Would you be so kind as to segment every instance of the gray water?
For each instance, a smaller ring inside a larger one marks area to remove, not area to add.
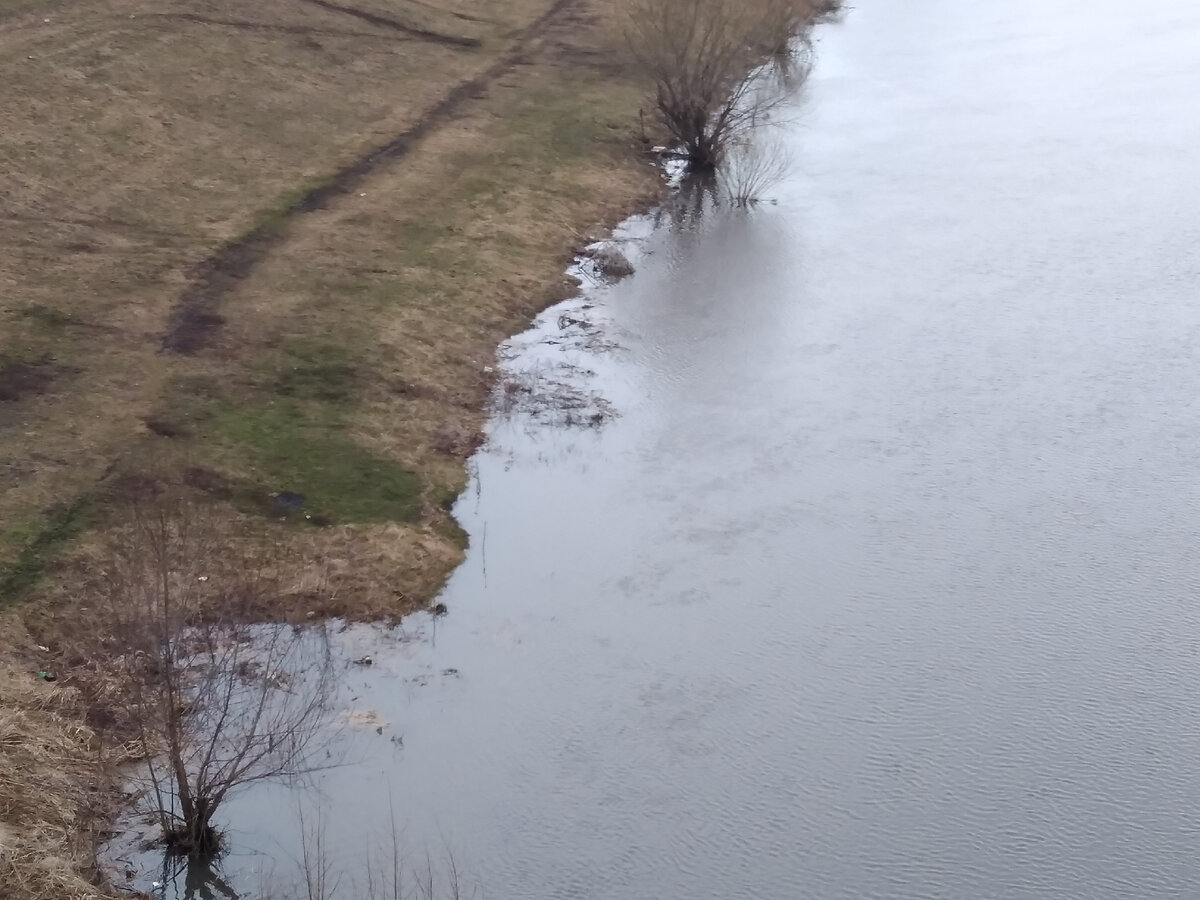
[[[1189,0],[859,0],[842,23],[821,28],[817,71],[781,133],[794,159],[790,177],[753,211],[714,209],[698,220],[629,223],[638,274],[567,305],[620,347],[595,352],[559,334],[558,309],[510,347],[511,367],[552,380],[563,360],[584,368],[562,377],[607,399],[619,415],[602,428],[571,428],[519,414],[498,418],[458,514],[473,537],[470,557],[444,592],[450,615],[391,636],[352,629],[349,653],[368,647],[377,664],[350,670],[350,705],[378,713],[382,726],[351,729],[345,743],[357,762],[318,778],[330,850],[350,870],[395,814],[416,852],[451,850],[471,887],[499,900],[1074,898],[1200,897],[1200,554],[1196,553],[1200,494],[1200,195],[1200,4]],[[296,856],[295,792],[275,787],[244,796],[229,811],[242,852],[225,861],[230,877],[249,890]]]

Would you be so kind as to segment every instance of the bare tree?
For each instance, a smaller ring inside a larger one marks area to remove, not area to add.
[[[139,506],[126,529],[113,541],[106,573],[112,626],[126,648],[120,659],[129,682],[131,710],[145,752],[148,785],[169,851],[196,859],[212,858],[221,848],[221,836],[212,822],[231,793],[258,781],[301,774],[315,768],[326,731],[333,670],[328,640],[322,628],[249,624],[277,598],[289,561],[280,550],[247,540],[230,543],[230,535],[210,525],[204,510],[186,500],[158,498]]]
[[[801,36],[814,17],[814,5],[807,0],[634,0],[625,34],[632,54],[653,86],[655,111],[693,171],[716,169],[730,145],[755,124],[761,122],[783,98],[778,82],[766,77],[762,66],[786,50],[793,38]]]

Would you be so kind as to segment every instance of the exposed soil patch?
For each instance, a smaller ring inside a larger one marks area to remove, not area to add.
[[[349,31],[325,28],[212,17],[186,12],[151,14],[157,18],[189,22],[210,26],[258,30],[291,35],[327,37],[350,37],[354,38],[403,40],[418,39],[408,33],[402,37],[394,35],[387,35],[366,31]]]
[[[485,23],[493,21],[484,17],[476,16],[468,14],[455,10],[443,9],[425,0],[408,0],[414,5],[420,6],[437,12],[441,14],[465,21],[481,23]]]
[[[191,432],[186,424],[164,415],[149,415],[143,420],[146,427],[150,432],[161,437],[172,438],[188,436]]]
[[[0,402],[16,402],[28,396],[44,394],[50,389],[59,373],[59,367],[46,358],[33,362],[14,361],[5,363],[0,357]]]
[[[227,500],[233,498],[235,491],[235,486],[230,479],[210,469],[199,466],[191,466],[183,471],[183,481],[187,486],[206,494],[216,499]]]
[[[477,38],[449,35],[426,29],[388,17],[323,0],[300,0],[330,11],[346,14],[377,26],[403,32],[412,36],[448,45],[471,48],[480,46],[482,42]]]

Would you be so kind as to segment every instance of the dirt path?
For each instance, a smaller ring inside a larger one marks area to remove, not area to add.
[[[255,269],[262,259],[285,238],[288,222],[295,217],[324,207],[332,200],[353,190],[367,175],[380,166],[405,156],[419,141],[452,116],[464,101],[481,93],[520,58],[530,43],[544,33],[557,17],[568,12],[579,0],[557,0],[550,8],[522,31],[505,54],[479,74],[459,84],[423,113],[413,125],[386,143],[369,151],[338,171],[327,180],[304,193],[278,215],[224,246],[194,269],[191,283],[180,296],[169,318],[160,346],[165,351],[187,354],[203,349],[224,321],[219,309],[221,300]],[[324,7],[334,7],[344,12],[349,10],[321,0],[303,0]],[[378,17],[358,11],[354,13],[373,22]]]
[[[477,38],[450,35],[417,26],[388,17],[323,0],[299,0],[327,10],[351,16],[374,25],[402,32],[415,37],[455,46],[471,48],[480,46],[482,42]]]
[[[415,38],[411,29],[398,23],[395,29],[402,33],[394,36],[385,36],[375,32],[288,25],[239,19],[221,18],[186,12],[148,14],[156,18],[190,22],[198,24],[238,29],[260,30],[282,34],[316,37],[325,37],[352,38],[374,40],[386,39],[403,41],[420,39],[420,31]],[[466,43],[469,39],[458,39],[441,35],[436,36],[447,42],[461,46],[478,46],[478,42]]]

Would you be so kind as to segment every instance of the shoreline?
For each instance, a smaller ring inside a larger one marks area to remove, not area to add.
[[[626,72],[616,79],[590,49],[604,45],[604,21],[585,15],[592,3],[559,1],[481,76],[455,89],[459,104],[407,145],[404,158],[373,167],[349,191],[314,202],[289,200],[303,215],[272,214],[248,233],[268,236],[270,245],[255,266],[224,282],[219,314],[226,320],[206,349],[152,360],[160,388],[143,415],[161,430],[126,441],[89,494],[111,506],[144,471],[205,471],[196,490],[225,509],[229,529],[264,529],[262,514],[247,497],[259,489],[229,476],[248,469],[271,479],[277,461],[268,452],[247,461],[239,449],[259,436],[241,433],[240,410],[258,416],[286,403],[305,428],[284,428],[286,440],[314,443],[324,457],[366,449],[366,471],[381,479],[402,468],[422,475],[413,514],[393,522],[357,497],[333,497],[334,522],[326,528],[266,524],[292,547],[331,569],[341,588],[319,605],[288,598],[266,616],[394,620],[431,602],[462,558],[466,543],[447,509],[467,482],[466,462],[482,437],[500,344],[577,288],[563,273],[581,248],[660,196],[662,178],[637,145],[639,85]],[[18,597],[0,604],[0,625],[8,641],[0,656],[0,722],[7,736],[0,774],[10,783],[5,800],[11,812],[0,824],[0,878],[16,900],[50,895],[83,900],[111,896],[115,886],[101,884],[95,852],[124,801],[115,766],[136,752],[120,722],[119,686],[106,677],[100,605],[105,518],[67,517],[41,545],[48,551]],[[350,390],[338,396],[308,396],[312,380],[336,378],[349,366]],[[236,401],[177,389],[207,382],[239,386]],[[457,303],[434,310],[405,288],[413,282]],[[407,366],[396,366],[396,354],[411,346],[404,333],[379,336],[398,325],[420,334]],[[295,370],[308,366],[283,397],[271,390]],[[357,277],[332,285],[328,276],[348,270]],[[324,437],[332,432],[353,435],[343,444]],[[346,320],[365,311],[372,325]],[[308,264],[312,279],[295,277]]]
[[[110,359],[85,355],[71,309],[48,334],[67,360],[78,352],[78,371],[103,370],[100,382],[132,385],[138,398],[121,409],[93,472],[66,507],[52,504],[46,525],[16,557],[0,558],[0,584],[16,589],[0,599],[0,625],[9,645],[0,654],[0,721],[19,749],[0,757],[0,776],[14,784],[5,800],[13,814],[0,823],[0,879],[17,886],[16,900],[53,893],[80,900],[113,896],[96,867],[96,852],[124,798],[115,767],[140,753],[122,719],[121,688],[106,671],[107,656],[121,651],[107,636],[102,603],[107,542],[120,536],[124,515],[165,484],[179,483],[219,512],[217,525],[227,542],[262,534],[307,561],[291,589],[259,612],[264,621],[395,621],[432,603],[465,556],[466,538],[450,510],[468,482],[467,463],[482,441],[501,367],[496,350],[553,305],[578,295],[578,279],[567,274],[589,245],[607,239],[623,220],[660,202],[666,187],[639,115],[646,87],[630,68],[611,58],[612,27],[602,0],[555,0],[474,74],[456,84],[399,133],[326,176],[307,177],[209,251],[155,295],[153,311],[118,309],[113,321],[141,323],[137,339]],[[45,431],[54,436],[63,394],[48,390]],[[303,519],[276,503],[280,495],[298,498]]]

